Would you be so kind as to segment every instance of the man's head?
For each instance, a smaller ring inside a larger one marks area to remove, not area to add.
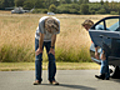
[[[56,20],[51,17],[50,17],[46,19],[45,22],[45,27],[46,31],[48,31],[50,33],[54,33],[59,31],[59,24]]]
[[[94,25],[94,22],[88,19],[89,20],[85,20],[82,24],[83,27],[88,31],[91,27],[92,26]]]

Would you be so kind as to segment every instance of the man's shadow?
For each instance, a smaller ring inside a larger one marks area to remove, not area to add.
[[[70,88],[74,89],[87,90],[97,90],[94,88],[85,86],[79,85],[69,85],[65,84],[62,84],[58,85],[54,85],[52,86],[63,87],[70,89]],[[50,84],[41,84],[44,85],[52,85]]]
[[[76,89],[85,90],[97,90],[94,88],[85,86],[79,85],[71,85],[63,84],[58,85],[63,87]]]

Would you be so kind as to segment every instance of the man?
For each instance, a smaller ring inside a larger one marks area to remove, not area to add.
[[[57,36],[58,33],[59,35],[60,31],[60,23],[59,19],[58,19],[55,17],[43,16],[45,17],[42,17],[39,21],[39,26],[37,28],[35,36],[35,52],[36,50],[35,55],[36,55],[35,58],[35,73],[36,79],[34,83],[32,84],[37,85],[41,84],[42,80],[41,76],[42,74],[42,57],[44,46],[46,49],[49,61],[48,71],[49,71],[48,79],[50,83],[50,84],[59,85],[59,84],[55,79],[56,70],[55,57],[55,44]]]
[[[96,75],[95,76],[96,78],[104,80],[104,79],[109,80],[110,75],[109,72],[108,61],[108,57],[103,49],[100,56],[101,62],[101,70],[100,71],[101,75],[100,76]],[[94,25],[93,21],[89,20],[85,20],[82,24],[83,28],[84,27],[88,32],[91,27],[92,26]],[[98,48],[97,44],[96,46],[95,44],[95,55],[96,59],[99,59]],[[101,30],[103,28],[104,30],[103,26],[99,25],[98,24],[95,28],[99,30]]]

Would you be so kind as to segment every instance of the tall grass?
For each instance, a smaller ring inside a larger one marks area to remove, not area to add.
[[[81,24],[83,21],[84,20],[74,19],[61,19],[61,22],[67,22],[65,23],[61,23],[61,34],[58,36],[57,45],[56,49],[58,49],[58,51],[56,50],[57,56],[56,54],[56,58],[60,58],[57,60],[68,61],[76,62],[83,61],[90,61],[89,52],[90,39],[88,33],[89,32],[87,32],[82,28]]]
[[[0,62],[18,62],[23,61],[31,62],[35,60],[34,43],[36,27],[38,26],[38,22],[41,17],[45,15],[37,14],[32,14],[14,15],[8,14],[6,15],[0,16]],[[81,16],[77,15],[71,16],[73,15],[68,16],[64,15],[55,15],[60,19],[61,23],[61,31],[59,35],[57,36],[56,49],[56,61],[65,61],[70,62],[68,61],[75,62],[83,62],[90,61],[89,49],[90,43],[90,39],[88,34],[81,25],[82,22],[87,18],[87,19],[93,17],[94,22],[95,21],[99,19],[92,16]],[[45,61],[47,61],[47,56],[45,53],[43,56]],[[84,18],[81,18],[82,17]]]
[[[35,23],[34,18],[31,22],[31,18],[27,17],[15,17],[3,16],[5,17],[0,17],[0,23],[1,21],[0,26],[0,61],[6,62],[17,61],[33,61],[34,59],[34,45],[33,47],[34,39],[34,32],[36,27],[34,26],[38,23]]]

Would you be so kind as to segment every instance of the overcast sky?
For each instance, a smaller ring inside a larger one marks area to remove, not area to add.
[[[102,1],[107,1],[112,2],[110,1],[120,2],[120,0],[104,0]],[[102,0],[88,0],[91,2],[97,2],[95,1],[99,2]]]

